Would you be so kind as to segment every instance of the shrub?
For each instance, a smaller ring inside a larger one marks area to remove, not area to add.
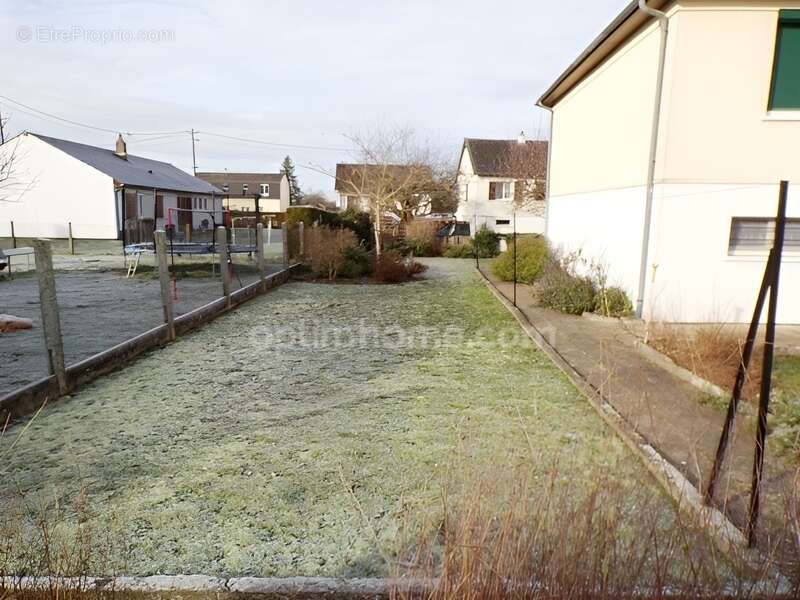
[[[397,283],[407,281],[427,270],[427,266],[415,261],[406,261],[397,251],[384,251],[380,256],[376,257],[374,264],[373,273],[375,278],[384,283]]]
[[[511,242],[507,251],[502,254],[494,263],[492,267],[493,273],[503,281],[512,281],[514,276],[514,255],[517,251],[517,281],[530,284],[537,280],[542,274],[550,258],[550,252],[546,240],[542,237],[519,237],[515,243]]]
[[[591,312],[595,309],[597,292],[594,284],[591,279],[570,274],[559,263],[550,263],[540,281],[537,293],[539,302],[542,306],[570,314],[579,315],[585,312]]]
[[[339,277],[348,278],[358,278],[366,276],[370,274],[372,270],[372,262],[370,254],[363,246],[352,246],[344,249],[342,253],[344,260],[343,264],[338,273]]]
[[[471,243],[467,243],[463,244],[448,246],[443,255],[448,258],[474,258],[474,249]]]
[[[352,231],[345,229],[334,229],[324,226],[316,226],[308,229],[305,233],[305,254],[304,261],[310,268],[312,274],[316,277],[326,277],[334,280],[345,264],[344,250],[358,245],[357,236]]]
[[[405,240],[406,254],[410,254],[416,256],[428,257],[433,256],[439,256],[441,253],[438,244],[434,245],[429,240],[417,238],[409,238]]]
[[[606,316],[615,317],[622,317],[631,315],[633,311],[633,306],[628,296],[625,291],[618,287],[610,287],[598,292],[596,298],[595,312]]]
[[[350,208],[337,214],[339,226],[352,230],[357,236],[360,242],[366,249],[370,249],[374,247],[373,227],[371,218],[369,213],[354,208]]]
[[[499,249],[500,235],[492,231],[484,224],[476,233],[472,243],[480,258],[493,258],[499,254]]]

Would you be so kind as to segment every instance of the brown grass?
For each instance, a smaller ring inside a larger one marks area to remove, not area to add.
[[[429,582],[424,591],[395,588],[394,599],[426,598],[430,600],[472,599],[543,599],[694,598],[750,598],[797,597],[800,587],[788,585],[776,577],[770,559],[753,569],[740,560],[746,555],[725,557],[689,522],[665,514],[663,497],[651,490],[622,486],[612,480],[598,480],[590,491],[566,483],[556,467],[544,478],[528,473],[517,473],[510,488],[493,473],[474,483],[472,493],[454,505],[443,501],[444,516],[433,533],[429,533],[414,555],[400,558],[397,579],[406,582],[411,578]]]
[[[690,328],[678,326],[662,325],[656,327],[651,331],[649,343],[668,356],[677,364],[728,391],[732,389],[742,357],[742,352],[745,342],[745,335],[731,325],[715,324]],[[751,400],[756,399],[760,382],[763,344],[757,343],[753,353],[744,391],[744,398]]]

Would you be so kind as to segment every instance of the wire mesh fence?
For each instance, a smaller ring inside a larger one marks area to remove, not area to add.
[[[68,367],[162,325],[165,319],[159,271],[155,251],[123,252],[121,248],[106,261],[76,260],[70,255],[53,252],[52,262],[65,363]],[[0,271],[0,313],[33,320],[33,328],[0,333],[0,399],[52,374],[43,329],[38,266],[31,256],[31,267],[26,269],[23,261],[10,277]],[[260,281],[262,274],[258,266],[255,231],[226,231],[227,249],[238,247],[243,251],[231,253],[228,264],[222,264],[219,252],[185,254],[176,252],[167,254],[169,274],[169,294],[176,318],[224,297],[223,274],[229,275],[231,293]],[[283,238],[279,229],[264,237],[264,277],[284,269]]]

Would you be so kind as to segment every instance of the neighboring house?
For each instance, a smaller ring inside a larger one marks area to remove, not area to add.
[[[424,182],[432,177],[430,169],[424,166],[359,164],[345,163],[338,163],[336,167],[335,191],[339,194],[335,205],[342,210],[353,208],[364,211],[370,211],[370,188],[379,188],[384,191],[394,188],[409,188],[414,184]],[[437,210],[436,202],[431,200],[431,196],[423,195],[423,200],[418,203],[418,209],[413,212],[416,217],[428,214]],[[388,206],[387,210],[393,214],[384,216],[397,220],[396,207]]]
[[[290,203],[290,190],[287,176],[283,173],[239,173],[217,172],[203,172],[197,173],[197,177],[202,179],[222,190],[226,197],[225,205],[228,210],[246,212],[256,212],[271,214],[285,213]]]
[[[170,214],[182,233],[187,225],[194,230],[210,229],[216,223],[222,223],[222,192],[209,183],[188,174],[170,164],[128,154],[122,135],[118,136],[115,151],[26,132],[0,145],[0,154],[15,155],[12,177],[5,187],[9,192],[0,204],[0,236],[10,236],[13,221],[15,236],[66,238],[71,227],[73,237],[91,239],[123,239],[128,243],[152,241],[152,230],[166,226]],[[195,209],[207,212],[170,211],[169,208]]]
[[[547,165],[547,141],[527,141],[521,133],[517,140],[494,140],[466,138],[463,144],[457,176],[458,206],[456,217],[459,222],[469,224],[471,235],[484,226],[500,234],[513,233],[514,215],[516,211],[516,232],[521,233],[543,233],[545,228],[545,205],[544,196]]]
[[[553,111],[547,222],[547,235],[554,245],[606,264],[611,282],[623,286],[646,319],[680,322],[749,322],[773,236],[779,179],[791,181],[788,214],[790,218],[780,284],[778,316],[781,323],[800,323],[800,163],[797,150],[800,137],[800,2],[677,1],[651,1],[648,6],[665,11],[669,20],[661,99],[656,93],[660,70],[660,23],[632,2],[544,94],[538,104]],[[646,215],[649,197],[652,201],[649,221]]]

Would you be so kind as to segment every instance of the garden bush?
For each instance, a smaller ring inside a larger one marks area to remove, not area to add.
[[[595,309],[597,293],[596,287],[590,278],[573,275],[567,272],[560,264],[553,262],[546,269],[539,282],[537,293],[539,305],[569,314],[580,315],[585,312],[590,312]]]
[[[489,229],[484,224],[476,233],[472,243],[480,258],[492,258],[497,256],[499,252],[500,235]]]
[[[441,245],[441,241],[437,234],[441,223],[427,220],[412,220],[406,224],[406,246],[411,254],[418,256],[441,256],[442,249]]]
[[[427,266],[415,261],[407,261],[402,255],[395,251],[389,250],[380,254],[374,261],[373,274],[378,281],[385,283],[398,283],[410,280],[415,276],[427,270]]]
[[[404,247],[406,251],[404,254],[409,255],[424,257],[440,256],[441,254],[439,247],[428,240],[419,238],[409,238],[405,240]]]
[[[443,255],[448,258],[474,258],[474,250],[471,243],[464,243],[466,244],[452,245],[448,246]]]
[[[324,226],[310,227],[305,233],[306,243],[304,262],[309,268],[314,277],[325,277],[331,280],[335,279],[345,264],[345,251],[358,245],[357,235],[348,229],[334,229]]]
[[[352,246],[344,249],[342,253],[343,255],[343,264],[339,270],[338,277],[347,278],[358,278],[368,276],[372,270],[372,259],[369,252],[362,246]]]
[[[596,297],[595,312],[602,315],[612,317],[622,317],[631,315],[633,311],[633,306],[628,296],[624,290],[618,287],[610,287],[598,292]]]
[[[546,240],[542,237],[527,237],[518,237],[516,244],[512,241],[509,245],[509,249],[501,255],[494,263],[492,267],[493,273],[503,281],[512,281],[514,276],[514,253],[517,252],[517,281],[530,284],[537,280],[542,274],[550,258],[550,251]]]

